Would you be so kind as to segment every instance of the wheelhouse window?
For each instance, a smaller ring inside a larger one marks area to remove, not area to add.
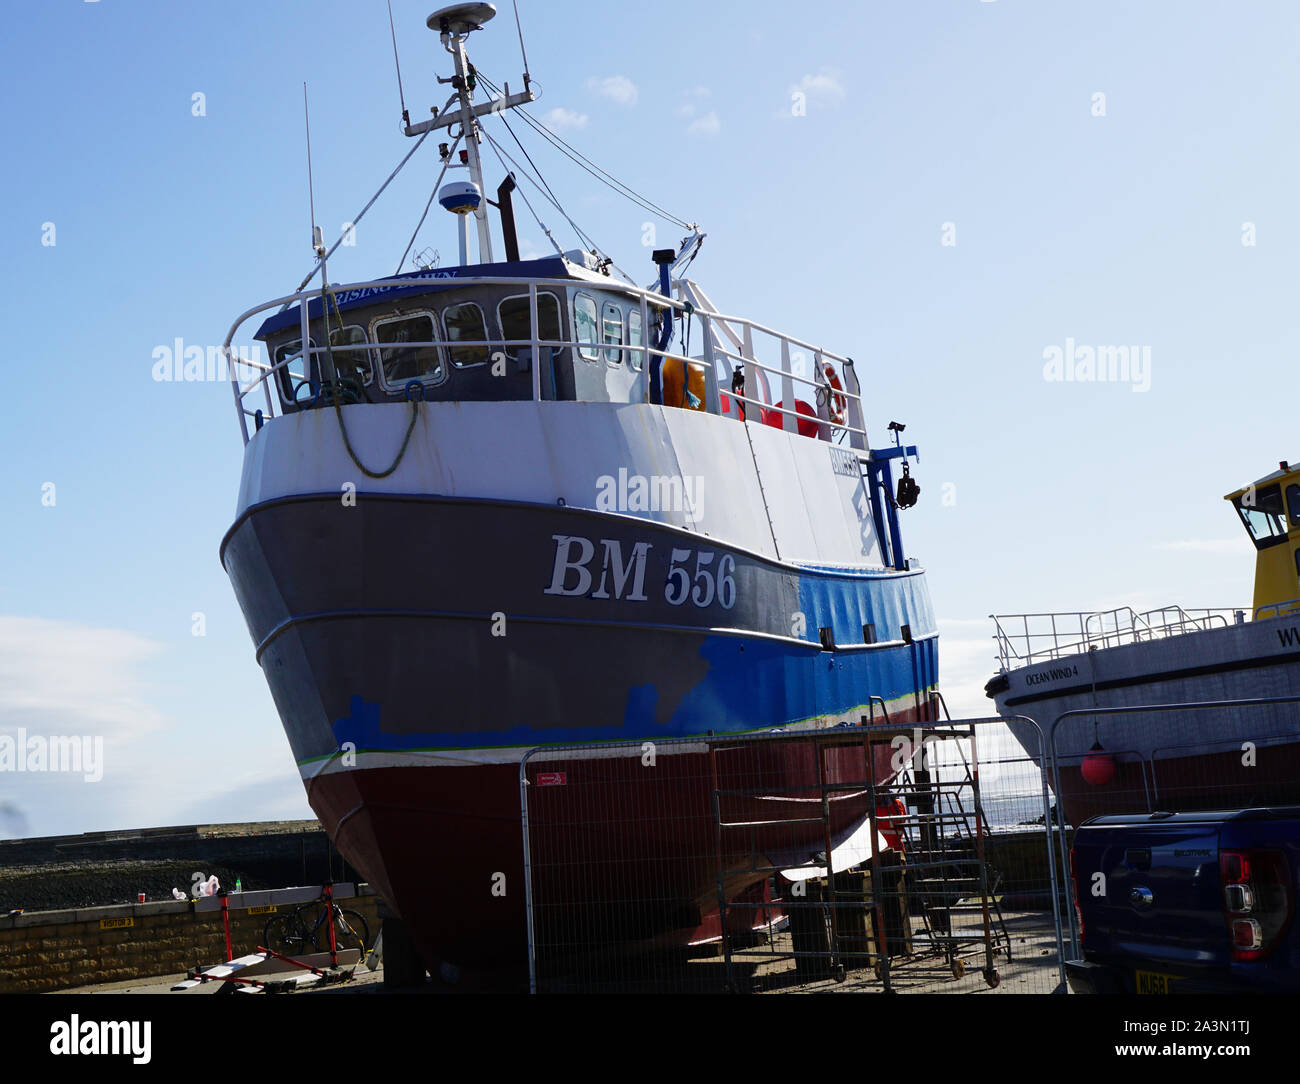
[[[369,351],[366,347],[368,342],[364,328],[358,325],[348,325],[342,328],[336,328],[330,331],[330,344],[334,351],[333,358],[335,368],[341,378],[353,380],[362,385],[369,385],[373,380],[373,370]]]
[[[308,376],[303,356],[301,339],[296,339],[285,343],[276,348],[273,361],[278,373],[283,397],[288,402],[294,402],[300,391],[300,387],[308,382]],[[314,340],[309,340],[310,346],[314,348],[315,344]]]
[[[1300,485],[1292,484],[1287,486],[1286,495],[1289,525],[1293,527],[1300,526]]]
[[[1265,548],[1285,540],[1287,533],[1286,516],[1283,506],[1281,487],[1276,484],[1256,490],[1250,490],[1235,499],[1233,503],[1257,548]]]
[[[644,345],[643,324],[640,308],[633,308],[628,315],[627,342],[629,347],[639,347]],[[635,350],[629,350],[632,367],[638,371],[644,366],[644,352]]]
[[[478,345],[449,346],[448,351],[452,364],[460,368],[484,364],[488,359],[487,331],[482,311],[477,303],[465,302],[443,309],[442,318],[446,339],[449,344],[463,342]]]
[[[433,313],[423,312],[378,320],[373,325],[374,339],[377,344],[383,382],[390,389],[401,389],[412,380],[437,383],[446,377],[439,346],[406,345],[407,344],[433,343],[437,338]]]
[[[512,341],[522,341],[526,344],[532,337],[529,309],[529,296],[525,294],[504,299],[498,306],[498,316],[503,338],[508,343]],[[559,300],[554,294],[539,291],[537,295],[538,340],[556,342],[562,340]],[[513,355],[522,347],[509,345],[506,350]]]
[[[579,354],[586,360],[595,361],[599,359],[600,351],[598,346],[597,315],[596,301],[588,295],[579,293],[574,298],[574,337],[579,344]]]
[[[608,301],[603,305],[602,324],[602,339],[605,346],[605,359],[609,364],[622,364],[623,329],[623,317],[621,307],[616,302]]]

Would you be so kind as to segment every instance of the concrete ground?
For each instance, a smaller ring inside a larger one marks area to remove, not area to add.
[[[1060,979],[1055,931],[1050,914],[1031,912],[1004,913],[1005,937],[996,937],[992,966],[997,973],[997,985],[991,988],[984,976],[987,958],[979,929],[960,930],[961,943],[954,946],[952,961],[937,948],[929,952],[919,923],[914,923],[913,956],[891,959],[890,986],[900,993],[954,994],[1025,993],[1050,994],[1057,989]],[[843,982],[829,979],[800,983],[791,958],[773,958],[776,954],[791,952],[789,933],[780,933],[771,945],[754,950],[756,955],[735,958],[741,964],[760,962],[751,979],[755,992],[820,993],[883,993],[884,983],[871,968],[847,968]]]

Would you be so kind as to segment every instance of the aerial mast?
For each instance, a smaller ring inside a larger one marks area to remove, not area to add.
[[[480,138],[478,118],[487,113],[500,111],[533,101],[536,97],[530,86],[522,93],[511,95],[506,83],[502,98],[477,105],[473,104],[473,92],[476,87],[476,76],[465,49],[465,38],[497,15],[492,3],[460,3],[437,10],[426,19],[426,26],[439,33],[443,48],[454,57],[455,75],[449,79],[438,78],[439,82],[452,84],[455,92],[440,116],[435,110],[433,119],[415,125],[407,124],[404,129],[406,136],[415,136],[459,122],[465,142],[466,163],[472,183],[480,196],[473,211],[477,224],[480,263],[492,262],[493,256],[486,202],[482,197],[485,190],[479,148]]]

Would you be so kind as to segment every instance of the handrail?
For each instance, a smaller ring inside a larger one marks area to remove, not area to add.
[[[310,369],[310,359],[333,353],[352,352],[371,353],[388,349],[400,348],[404,350],[433,348],[450,351],[476,347],[507,349],[536,346],[565,349],[611,351],[642,356],[641,364],[631,366],[638,373],[645,364],[644,355],[648,353],[675,357],[668,351],[662,351],[643,345],[592,343],[574,340],[522,339],[462,340],[458,339],[389,343],[370,342],[308,347],[301,353],[295,354],[269,366],[240,360],[240,364],[252,364],[264,374],[249,385],[240,387],[240,400],[270,377],[281,372],[290,365],[307,360]],[[771,412],[803,417],[796,410],[751,400],[733,391],[727,391],[731,397]],[[862,430],[828,419],[817,419],[834,429],[865,434]],[[812,381],[792,374],[793,379],[805,381],[817,387],[823,387]],[[608,359],[583,359],[595,364]],[[487,364],[489,358],[472,365]]]
[[[583,278],[547,278],[523,279],[513,276],[448,276],[432,274],[403,278],[390,277],[329,286],[335,296],[366,289],[381,293],[429,286],[448,290],[469,286],[503,285],[528,288],[531,337],[527,339],[447,340],[416,343],[387,344],[374,342],[314,346],[310,333],[310,301],[322,299],[321,313],[314,318],[329,323],[329,310],[321,288],[304,289],[270,300],[243,312],[232,325],[220,349],[228,367],[238,417],[244,442],[250,440],[247,419],[264,413],[266,417],[275,417],[277,400],[289,401],[278,385],[274,397],[271,386],[280,372],[292,363],[302,365],[309,380],[313,360],[335,352],[362,351],[368,353],[392,348],[452,351],[462,348],[531,348],[536,359],[541,348],[608,351],[616,350],[633,371],[640,371],[644,398],[648,400],[649,358],[677,356],[644,342],[640,345],[541,339],[538,334],[537,290],[599,284]],[[705,326],[704,361],[718,371],[718,355],[818,389],[826,387],[824,381],[794,373],[788,366],[791,345],[814,352],[819,376],[822,358],[838,362],[848,373],[853,361],[745,318],[722,314],[633,285],[617,283],[609,287],[641,300],[643,335],[649,336],[650,306],[698,317]],[[278,307],[282,312],[297,301],[300,314],[300,352],[279,362],[264,363],[241,357],[230,348],[239,329],[252,317]],[[709,325],[716,320],[735,338],[730,324],[744,330],[744,351],[752,353],[751,339],[754,332],[775,338],[781,343],[784,368],[774,368],[749,357],[734,354],[713,343]],[[769,405],[720,388],[732,397],[785,416],[803,417],[794,409]],[[819,423],[860,436],[866,447],[866,429],[818,417]],[[266,410],[249,410],[244,400],[262,384],[266,400]],[[533,364],[533,399],[541,399],[540,366]],[[862,396],[845,388],[841,392],[859,414]],[[248,366],[255,375],[249,384],[242,384],[242,366]]]
[[[1264,605],[1253,610],[1253,620],[1261,620],[1267,611],[1272,611],[1270,617],[1290,616],[1300,611],[1300,597]],[[1293,607],[1297,609],[1289,609],[1284,613],[1282,607]]]
[[[995,623],[994,637],[997,647],[1000,671],[1080,654],[1086,651],[1157,640],[1228,625],[1242,611],[1238,608],[1207,608],[1188,611],[1175,604],[1138,613],[1127,605],[1104,611],[1073,611],[989,616]]]
[[[764,364],[753,358],[747,358],[742,355],[735,354],[727,350],[714,347],[713,352],[730,360],[737,361],[744,365],[752,365],[761,370],[783,376],[788,375],[793,379],[817,388],[826,386],[814,378],[791,372],[787,374],[785,370]],[[835,394],[843,394],[846,400],[850,398],[862,402],[861,396],[843,389]]]

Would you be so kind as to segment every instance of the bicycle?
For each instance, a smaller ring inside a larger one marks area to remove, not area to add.
[[[283,956],[299,956],[314,952],[330,952],[330,939],[327,915],[333,913],[335,947],[339,952],[355,948],[363,959],[370,943],[368,925],[363,915],[351,910],[345,910],[331,900],[328,905],[323,895],[269,920],[264,930],[263,946]]]

